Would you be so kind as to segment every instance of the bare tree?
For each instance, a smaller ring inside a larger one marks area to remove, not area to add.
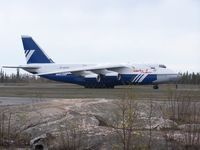
[[[170,90],[168,94],[168,106],[165,113],[169,118],[170,119],[176,122],[177,122],[181,129],[182,130],[178,131],[181,135],[182,136],[178,138],[180,142],[184,149],[198,149],[200,145],[200,111],[199,107],[200,107],[198,100],[197,102],[198,97],[193,98],[195,97],[190,92],[186,91],[174,91]],[[175,134],[178,132],[174,130],[170,130],[172,131],[168,131],[168,139],[172,140],[176,140]],[[174,145],[174,148],[176,148],[176,145]]]
[[[58,146],[54,147],[53,148],[53,149],[66,150],[66,149],[69,150],[81,150],[82,146],[84,146],[83,143],[83,139],[82,141],[83,135],[83,133],[85,137],[85,133],[86,135],[85,131],[82,130],[78,125],[79,124],[74,124],[67,122],[69,123],[67,123],[63,126],[60,127],[59,134],[60,132],[59,137],[59,142]]]
[[[135,96],[132,89],[126,89],[124,93],[124,98],[123,98],[117,102],[116,103],[118,110],[116,113],[117,118],[114,124],[113,123],[113,128],[115,129],[117,134],[119,138],[120,143],[122,143],[122,147],[119,149],[128,150],[133,149],[133,140],[134,124],[137,117],[137,103],[134,101],[136,97]],[[120,145],[116,146],[119,147],[120,147]]]
[[[149,106],[150,104],[149,116],[148,116],[149,130],[149,136],[148,149],[151,149],[152,141],[152,120],[153,106],[152,99],[150,99]]]

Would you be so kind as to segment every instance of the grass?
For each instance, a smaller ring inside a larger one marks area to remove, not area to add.
[[[86,89],[80,86],[70,84],[54,83],[29,83],[25,84],[17,83],[11,83],[9,84],[0,84],[0,97],[30,97],[51,98],[107,98],[114,99],[119,98],[124,96],[124,91],[128,88],[136,93],[138,99],[150,99],[157,100],[155,99],[163,100],[167,99],[167,96],[170,88],[171,89],[176,90],[174,85],[161,85],[159,90],[154,90],[151,85],[141,86],[118,86],[114,89]],[[178,91],[187,91],[189,90],[193,96],[194,96],[198,99],[200,99],[200,89],[198,86],[186,85],[180,85]]]

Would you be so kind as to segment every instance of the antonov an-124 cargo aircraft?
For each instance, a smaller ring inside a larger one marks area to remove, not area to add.
[[[124,64],[68,64],[57,64],[50,58],[47,55],[30,36],[22,36],[22,41],[27,64],[26,65],[12,66],[4,66],[4,68],[20,68],[26,71],[39,76],[45,78],[52,80],[63,82],[77,84],[85,87],[86,88],[113,88],[118,85],[153,85],[153,89],[158,89],[158,85],[165,83],[175,82],[179,79],[179,74],[169,69],[165,65],[157,64],[159,65],[139,64],[132,64],[128,63]]]

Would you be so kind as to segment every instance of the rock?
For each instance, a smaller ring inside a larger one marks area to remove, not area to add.
[[[112,104],[112,100],[98,99],[93,100],[87,99],[83,100],[57,100],[41,104],[40,105],[36,104],[34,106],[34,111],[29,113],[27,116],[31,116],[32,120],[30,119],[25,119],[27,120],[21,128],[23,132],[28,133],[32,135],[32,139],[30,143],[33,149],[41,148],[45,149],[50,147],[53,149],[55,148],[60,149],[60,146],[70,146],[61,140],[63,136],[65,140],[70,140],[70,142],[74,140],[75,145],[80,142],[78,137],[75,138],[74,136],[81,136],[81,149],[86,148],[90,148],[99,147],[102,143],[106,143],[113,136],[111,136],[114,132],[112,128],[108,127],[107,121],[111,118],[112,114],[110,110],[112,110],[114,105],[116,104]],[[50,136],[47,136],[47,132]],[[15,116],[16,118],[19,116]]]
[[[168,119],[158,118],[153,117],[152,119],[151,117],[151,127],[148,123],[148,125],[146,125],[145,129],[155,129],[159,130],[166,129],[174,129],[178,127],[176,126],[178,126],[176,122],[173,121]]]
[[[178,127],[180,130],[187,131],[200,131],[200,124],[181,124],[183,125],[179,125]]]
[[[174,131],[170,131],[172,132],[168,132],[166,135],[166,138],[171,141],[175,141],[182,144],[184,146],[197,147],[195,146],[199,147],[200,146],[200,142],[199,133],[197,132],[190,132]]]
[[[121,138],[119,134],[123,130],[120,128],[114,128],[115,123],[121,123],[122,121],[120,117],[121,113],[118,105],[117,104],[118,100],[106,99],[59,99],[31,104],[27,104],[19,106],[12,106],[9,110],[12,114],[11,120],[12,132],[26,133],[31,136],[30,146],[34,149],[68,149],[72,146],[75,145],[77,149],[113,149],[113,146],[122,146]],[[162,130],[164,129],[173,130],[177,128],[177,123],[171,120],[165,118],[160,107],[164,107],[165,106],[163,102],[156,102],[152,101],[151,106],[149,101],[137,101],[133,103],[136,113],[133,124],[133,131],[131,131],[134,137],[133,141],[135,145],[145,146],[149,143],[150,135],[150,129],[152,129],[152,137],[151,137],[153,149],[158,149],[165,146],[166,139],[163,136]],[[184,141],[177,132],[175,140]],[[172,135],[167,135],[169,140],[170,137]],[[8,114],[6,118],[10,118]],[[187,128],[179,126],[179,128]],[[150,117],[150,111],[152,112]]]
[[[48,148],[47,141],[46,143],[47,138],[46,134],[44,134],[40,136],[35,138],[30,141],[31,148],[34,150],[47,150]]]

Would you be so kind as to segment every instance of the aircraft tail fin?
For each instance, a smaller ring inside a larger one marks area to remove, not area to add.
[[[51,58],[48,57],[45,53],[30,36],[22,36],[22,41],[24,49],[26,59],[27,63],[27,64],[38,63],[54,63]]]

